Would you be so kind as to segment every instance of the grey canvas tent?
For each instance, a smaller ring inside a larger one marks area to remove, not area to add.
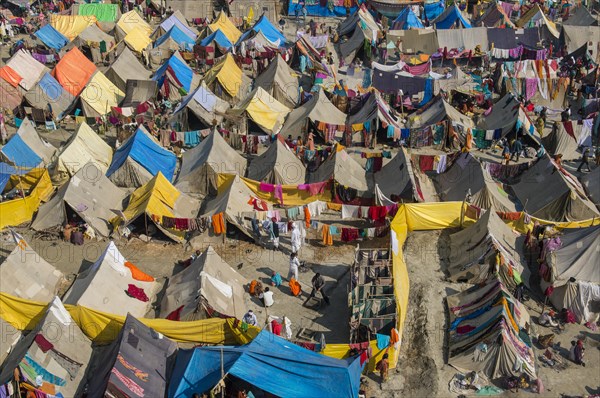
[[[507,192],[503,189],[501,184],[495,182],[487,170],[484,169],[479,161],[469,153],[465,153],[459,155],[445,172],[434,177],[434,183],[439,197],[441,201],[463,201],[470,195],[470,203],[480,208],[506,212],[512,212],[516,211],[515,205],[509,198]]]
[[[51,163],[56,150],[56,148],[49,143],[42,139],[36,130],[35,125],[29,119],[25,118],[22,122],[17,132],[17,134],[27,146],[41,158],[46,165]]]
[[[145,68],[129,48],[126,47],[105,72],[105,76],[122,91],[125,92],[127,88],[127,80],[150,80],[151,72],[145,69]]]
[[[51,200],[40,207],[36,217],[31,226],[34,230],[40,231],[65,224],[69,212],[74,212],[101,236],[107,238],[110,234],[110,225],[109,220],[115,217],[115,211],[122,211],[124,200],[128,194],[114,185],[93,163],[89,162],[82,168],[66,183],[62,186]]]
[[[510,290],[496,279],[483,286],[475,286],[468,290],[446,297],[449,311],[448,352],[448,364],[464,373],[474,371],[479,372],[491,380],[509,376],[519,377],[524,373],[534,380],[537,376],[534,353],[531,343],[531,339],[526,330],[531,322],[527,309],[511,295]]]
[[[70,288],[66,293],[63,300],[65,304],[80,305],[95,310],[122,316],[129,314],[144,317],[150,310],[161,285],[154,280],[150,281],[143,281],[133,278],[129,263],[120,252],[112,240],[95,263],[79,274]],[[130,284],[142,289],[150,301],[145,302],[127,294]]]
[[[151,101],[155,99],[158,92],[158,86],[156,81],[152,80],[127,80],[125,92],[125,96],[121,103],[121,107],[136,107],[140,104],[147,101]]]
[[[69,108],[75,99],[75,97],[61,86],[49,73],[45,73],[40,80],[36,83],[34,87],[25,94],[25,100],[35,109],[44,111],[51,108],[55,118],[60,119]]]
[[[424,110],[420,110],[412,114],[408,117],[411,128],[418,128],[432,125],[445,120],[454,121],[468,128],[474,127],[472,119],[461,113],[447,102],[440,96],[429,103]]]
[[[521,175],[517,183],[512,186],[514,192],[528,214],[550,221],[574,221],[591,219],[600,217],[598,210],[586,196],[584,191],[575,178],[567,172],[558,168],[549,157],[543,157]]]
[[[559,310],[566,308],[570,309],[580,323],[595,322],[600,315],[600,269],[598,265],[600,261],[600,226],[566,230],[560,237],[560,246],[556,249],[548,252],[545,257],[545,261],[548,267],[548,272],[542,275],[540,286],[544,291],[549,286],[553,286],[554,290],[549,297],[552,304]]]
[[[550,133],[542,138],[541,142],[548,153],[552,155],[558,154],[562,154],[562,158],[565,160],[573,160],[577,159],[581,156],[577,151],[578,145],[574,137],[569,134],[566,129],[564,123],[560,122],[555,122]]]
[[[203,195],[215,192],[218,186],[217,181],[218,174],[223,173],[231,173],[243,176],[246,170],[246,159],[237,153],[224,139],[219,132],[213,132],[206,137],[199,145],[184,153],[181,168],[175,186],[184,193],[191,193]]]
[[[297,74],[283,59],[278,53],[275,58],[270,63],[266,70],[257,77],[254,82],[254,88],[261,87],[279,102],[291,109],[295,108],[298,103],[299,83]]]
[[[295,185],[304,183],[306,178],[305,174],[306,170],[302,162],[280,139],[276,139],[263,154],[257,157],[250,162],[247,172],[247,177],[252,180],[264,182],[272,184],[289,185]]]
[[[15,233],[13,235],[17,244],[0,266],[0,291],[20,298],[42,302],[50,302],[58,292],[64,280],[64,275],[52,265],[46,261],[19,235]]]
[[[308,183],[313,183],[331,180],[332,179],[344,186],[355,189],[360,192],[368,192],[373,188],[373,184],[369,181],[372,175],[368,175],[361,165],[355,160],[343,149],[338,151],[336,147],[327,159],[322,163],[316,171],[308,174]]]
[[[391,161],[384,165],[381,170],[373,175],[375,184],[377,184],[381,192],[388,198],[395,202],[401,201],[418,201],[419,197],[417,191],[417,183],[414,174],[411,161],[408,157],[405,149],[401,148]]]
[[[24,376],[34,385],[39,376],[49,389],[54,389],[56,395],[60,394],[65,397],[77,397],[82,396],[91,368],[89,364],[93,349],[91,341],[83,332],[71,317],[57,296],[52,301],[41,319],[32,331],[17,343],[0,367],[0,385],[3,385],[14,379],[14,370],[18,367]],[[52,348],[47,348],[48,343]]]
[[[576,7],[573,13],[567,19],[563,21],[563,25],[572,26],[598,26],[599,23],[597,18],[592,15],[588,9],[585,6],[581,5]]]
[[[341,59],[343,59],[346,65],[350,64],[356,57],[360,50],[363,48],[365,40],[368,39],[365,32],[359,27],[356,28],[350,37],[345,41],[340,41],[336,46],[337,51]]]
[[[487,130],[503,129],[501,135],[504,136],[514,130],[519,114],[520,104],[516,98],[510,93],[508,93],[494,104],[490,113],[487,115],[480,118],[477,127],[478,129]]]
[[[214,121],[221,123],[225,114],[230,107],[229,103],[223,100],[210,91],[203,81],[197,89],[183,98],[174,111],[172,118],[182,124],[186,129],[190,130],[196,127],[204,126],[202,127],[212,126]],[[198,121],[193,120],[194,118]]]
[[[305,130],[307,126],[307,120],[313,123],[320,122],[324,122],[329,124],[342,125],[346,124],[347,115],[338,109],[327,97],[322,88],[320,88],[308,101],[292,111],[288,116],[280,132],[285,136],[292,133],[292,136],[297,136],[299,132]]]
[[[232,268],[217,253],[212,246],[210,246],[186,268],[169,278],[165,294],[161,303],[160,318],[167,318],[171,319],[170,314],[176,313],[177,320],[194,320],[214,317],[215,310],[220,316],[234,317],[241,320],[247,310],[244,300],[246,279]]]
[[[591,173],[585,174],[580,178],[581,183],[585,188],[588,195],[592,202],[600,209],[600,167],[596,167]]]
[[[2,318],[0,318],[0,331],[3,337],[0,341],[0,364],[2,364],[6,358],[14,349],[15,345],[19,340],[22,336],[22,332],[11,324],[6,321]]]
[[[166,395],[166,389],[177,352],[177,344],[173,341],[145,325],[128,313],[125,321],[117,339],[100,355],[94,361],[97,365],[94,369],[94,377],[90,379],[87,394],[88,398],[117,397],[132,397],[149,396],[162,397]]]
[[[448,272],[451,280],[457,282],[480,283],[487,281],[497,274],[504,284],[512,289],[520,282],[529,283],[529,271],[522,266],[523,256],[522,249],[524,238],[520,237],[493,212],[488,210],[473,224],[460,231],[450,235],[450,247],[448,261]],[[502,262],[498,263],[497,257],[499,253]]]

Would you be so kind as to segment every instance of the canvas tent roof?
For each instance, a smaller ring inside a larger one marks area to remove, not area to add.
[[[97,69],[95,65],[77,48],[72,48],[68,53],[64,55],[54,68],[52,72],[53,77],[60,83],[62,87],[74,96],[78,96],[82,91],[90,80]]]
[[[154,215],[160,219],[164,216],[174,218],[196,218],[200,205],[198,201],[182,193],[176,188],[159,172],[156,176],[133,192],[130,197],[127,207],[123,212],[125,219],[125,225],[129,225],[141,216],[146,216],[150,218]],[[152,220],[160,230],[167,236],[176,241],[183,241],[187,232],[165,227],[160,222],[156,223],[153,218]]]
[[[183,305],[183,309],[179,312],[181,320],[190,320],[203,319],[202,308],[207,306],[222,315],[242,319],[247,309],[244,300],[246,279],[236,271],[219,256],[212,246],[210,246],[186,268],[169,278],[167,287],[161,303],[161,313],[160,318],[165,318]]]
[[[25,94],[25,99],[33,108],[45,110],[50,105],[56,119],[61,119],[70,106],[73,102],[75,98],[72,94],[67,91],[59,84],[57,80],[52,77],[50,73],[45,73],[32,89]]]
[[[366,172],[360,164],[355,160],[343,149],[341,150],[334,150],[324,162],[319,167],[316,171],[308,175],[308,182],[313,183],[327,181],[333,178],[335,181],[344,186],[356,189],[357,191],[366,192],[370,190],[372,184],[369,183]]]
[[[22,176],[27,174],[28,170],[24,169],[19,169],[12,166],[7,163],[2,162],[0,165],[0,193],[2,193],[10,180],[11,176],[15,175]]]
[[[225,218],[229,224],[233,225],[246,235],[252,238],[254,236],[248,219],[255,217],[253,215],[255,211],[253,205],[249,203],[249,199],[256,196],[253,192],[243,181],[237,174],[229,174],[227,180],[219,186],[217,195],[210,198],[204,201],[201,211],[202,216],[212,216],[219,213],[223,213]],[[267,203],[269,211],[272,207]]]
[[[419,29],[425,28],[421,21],[414,12],[411,7],[405,7],[401,11],[396,18],[392,23],[392,30]]]
[[[600,217],[598,210],[587,197],[573,176],[564,171],[558,169],[554,162],[548,157],[543,157],[521,175],[520,180],[512,186],[513,190],[528,214],[550,221],[569,221],[584,220]]]
[[[478,129],[491,130],[502,129],[502,135],[504,136],[513,130],[516,124],[519,114],[520,104],[516,98],[512,94],[508,93],[494,104],[490,113],[481,117],[478,124]]]
[[[217,175],[229,173],[237,174],[243,176],[246,170],[246,159],[237,153],[224,139],[219,132],[212,132],[197,146],[190,150],[185,152],[183,156],[181,168],[175,186],[183,192],[205,195],[215,191],[217,187]]]
[[[484,209],[490,209],[494,211],[512,212],[516,211],[515,204],[508,198],[508,194],[494,181],[488,171],[484,169],[479,161],[469,153],[459,155],[445,172],[436,176],[434,182],[436,189],[441,201],[464,201],[469,191],[471,194],[471,204]]]
[[[600,226],[566,230],[560,237],[561,246],[547,255],[548,266],[551,268],[552,278],[552,282],[554,286],[560,286],[566,284],[570,278],[575,278],[576,280],[596,283],[600,284],[600,269],[598,266],[600,259]]]
[[[270,63],[266,70],[257,77],[254,82],[254,87],[261,87],[276,99],[284,105],[292,109],[298,104],[298,93],[299,83],[298,76],[288,64],[283,59],[278,53]]]
[[[200,41],[200,45],[205,47],[210,45],[211,43],[216,42],[219,47],[225,50],[227,50],[233,46],[233,44],[221,30],[218,29]]]
[[[112,162],[106,174],[117,186],[138,187],[144,184],[150,180],[159,172],[163,174],[168,180],[172,180],[175,170],[177,162],[175,154],[163,148],[155,141],[150,136],[141,125],[134,134],[117,149],[113,156]]]
[[[125,97],[121,103],[121,107],[136,107],[140,104],[149,100],[152,100],[156,98],[158,91],[157,82],[152,80],[127,80],[127,83],[125,91]]]
[[[164,34],[170,31],[174,26],[193,41],[195,41],[198,35],[198,33],[195,29],[190,27],[186,19],[180,10],[175,10],[169,17],[162,21],[158,28],[153,32],[152,36],[155,38]]]
[[[283,396],[298,397],[318,396],[353,397],[358,395],[361,367],[358,357],[343,360],[326,357],[291,343],[266,331],[261,331],[251,343],[240,347],[203,347],[190,350],[180,350],[173,373],[172,382],[169,388],[169,396],[176,398],[188,397],[195,391],[205,392],[214,387],[221,379],[221,355],[224,356],[225,372],[265,391]],[[293,357],[293,371],[290,371],[290,362]]]
[[[31,228],[35,230],[40,231],[64,224],[67,219],[67,205],[92,228],[95,232],[103,237],[108,237],[110,233],[109,221],[115,216],[114,210],[123,210],[123,202],[126,197],[126,193],[114,185],[94,163],[88,162],[66,183],[62,186],[51,200],[40,207]]]
[[[177,344],[144,324],[129,313],[117,338],[96,361],[97,367],[88,387],[88,397],[95,398],[110,396],[126,396],[130,397],[144,395],[164,396],[177,350]]]
[[[149,46],[152,42],[148,34],[142,27],[138,27],[128,32],[123,39],[128,46],[133,50],[140,53]]]
[[[6,321],[2,318],[0,318],[0,329],[4,337],[0,341],[0,364],[2,364],[10,352],[13,351],[15,345],[20,339],[22,335],[22,332]]]
[[[448,363],[460,371],[465,372],[475,371],[480,372],[490,379],[495,379],[507,376],[520,376],[525,372],[530,378],[536,379],[535,357],[528,334],[524,329],[527,322],[531,322],[526,309],[523,305],[513,298],[508,289],[498,281],[493,281],[482,287],[477,286],[466,291],[447,297],[447,302],[450,314],[449,343]],[[468,333],[458,331],[464,327],[475,328]],[[486,343],[487,351],[483,352],[479,349],[481,343]],[[518,363],[522,365],[517,369]]]
[[[3,159],[12,165],[15,165],[16,167],[31,168],[38,166],[44,161],[28,146],[18,134],[16,134],[10,138],[7,144],[3,146],[0,150]]]
[[[572,160],[577,159],[581,156],[577,153],[578,145],[574,137],[571,136],[567,131],[563,122],[555,122],[552,131],[547,135],[542,138],[542,143],[549,154],[562,154],[564,160]]]
[[[592,172],[584,175],[580,179],[582,184],[585,188],[589,197],[594,204],[600,208],[600,184],[597,182],[600,181],[600,167],[596,167]]]
[[[191,51],[195,43],[195,39],[189,36],[181,29],[176,25],[174,25],[164,34],[155,40],[153,47],[167,48],[173,51],[182,50],[187,50]]]
[[[8,109],[13,110],[20,105],[23,99],[23,91],[19,86],[15,87],[8,82],[0,76],[0,98],[2,98],[2,103],[4,107]],[[2,69],[0,67],[0,72]]]
[[[536,3],[534,6],[523,15],[521,17],[515,24],[518,28],[536,27],[541,25],[545,25],[550,33],[555,37],[559,39],[560,33],[557,28],[555,23],[547,19],[546,15],[544,13]]]
[[[514,29],[515,27],[513,23],[505,12],[501,5],[494,1],[495,2],[490,2],[487,8],[481,16],[477,20],[475,23],[476,26],[495,27],[502,25],[506,25],[506,27]]]
[[[466,127],[470,128],[474,127],[472,119],[461,113],[447,102],[441,97],[437,97],[428,104],[424,110],[420,110],[408,116],[412,128],[416,128],[424,126],[429,126],[444,120],[456,121]]]
[[[152,79],[157,81],[160,88],[164,84],[166,79],[168,79],[169,69],[173,72],[176,78],[185,90],[187,92],[188,92],[196,87],[195,82],[197,76],[188,64],[187,64],[178,51],[176,51],[156,72]]]
[[[257,21],[252,28],[242,34],[237,42],[239,43],[247,38],[254,32],[258,33],[259,31],[268,41],[268,42],[272,43],[278,47],[284,47],[287,41],[284,34],[271,23],[267,17],[263,14]]]
[[[39,134],[38,134],[34,125],[30,120],[26,118],[22,122],[16,133],[27,146],[29,148],[46,164],[50,164],[56,151],[56,148],[41,138]],[[21,159],[18,160],[20,163]],[[3,152],[4,154],[4,147]]]
[[[318,92],[314,93],[312,98],[292,111],[288,116],[280,133],[285,135],[290,134],[294,135],[304,127],[307,118],[313,123],[320,122],[324,122],[330,124],[345,125],[347,116],[334,105],[326,96],[321,87]]]
[[[469,20],[462,13],[456,4],[451,4],[453,5],[447,7],[443,12],[434,19],[431,23],[436,29],[450,29],[456,26],[457,21],[461,28],[471,28],[471,24]]]
[[[87,123],[83,122],[78,126],[76,131],[69,139],[59,153],[56,168],[58,172],[67,174],[71,177],[90,162],[94,164],[99,173],[104,175],[111,163],[113,153],[112,149]],[[97,177],[93,175],[91,177]]]
[[[293,185],[303,184],[305,181],[305,167],[300,159],[279,139],[276,139],[263,154],[251,161],[248,170],[247,177],[252,180],[265,182],[270,184]]]
[[[124,316],[128,313],[142,318],[150,310],[160,286],[155,280],[142,272],[126,260],[112,241],[111,241],[96,262],[87,269],[79,274],[65,295],[64,300],[65,304],[79,305],[103,312]],[[143,289],[150,301],[145,302],[126,294],[129,283]],[[136,273],[135,279],[132,272]],[[143,274],[143,279],[138,275]]]
[[[41,75],[49,70],[41,63],[33,58],[33,56],[28,53],[23,49],[21,49],[14,54],[6,63],[6,65],[16,72],[22,79],[19,84],[23,89],[27,91],[31,89],[39,79]]]
[[[87,16],[92,16],[96,17],[97,21],[102,22],[116,22],[120,13],[119,11],[119,7],[117,4],[97,3],[93,3],[89,4],[78,4],[78,15]]]
[[[105,73],[106,77],[122,91],[126,90],[126,84],[128,80],[144,80],[150,78],[151,72],[146,69],[129,48],[124,48],[123,50],[111,65]]]
[[[228,18],[225,12],[221,11],[213,23],[208,25],[212,32],[219,30],[221,30],[231,43],[236,43],[242,34]]]
[[[58,51],[64,47],[69,43],[69,40],[49,24],[46,24],[33,34],[39,39],[48,47]]]
[[[83,15],[66,15],[50,14],[50,23],[55,29],[71,41],[88,27],[97,23],[97,19],[95,16]]]
[[[79,34],[72,42],[78,46],[86,45],[91,42],[95,43],[99,43],[103,41],[106,43],[107,49],[110,49],[115,43],[115,38],[102,30],[96,25],[91,25]]]
[[[563,25],[563,30],[567,47],[567,51],[573,52],[587,44],[589,45],[590,49],[594,51],[595,56],[597,61],[598,53],[597,49],[600,42],[600,26],[583,26]],[[591,42],[591,46],[587,43]]]
[[[20,235],[13,233],[17,246],[13,249],[0,266],[0,291],[21,298],[43,302],[49,302],[58,292],[64,279],[64,275],[52,265],[42,258]]]
[[[495,211],[487,210],[476,223],[450,236],[449,264],[448,269],[450,279],[457,282],[480,283],[487,281],[493,274],[490,270],[496,268],[496,247],[504,259],[504,264],[498,266],[500,276],[504,284],[513,288],[521,281],[527,285],[529,281],[529,270],[521,265],[524,258],[522,251],[523,243],[523,238],[520,237],[496,215]]]
[[[598,21],[590,12],[585,6],[580,6],[575,8],[574,12],[569,16],[567,20],[563,21],[563,25],[580,26],[598,26]]]
[[[374,181],[378,186],[381,192],[388,198],[397,201],[396,197],[411,201],[416,199],[416,184],[411,162],[405,150],[401,148],[391,161],[386,164],[379,172],[374,173]]]
[[[216,84],[217,82],[230,97],[238,99],[245,98],[246,94],[251,83],[248,77],[244,75],[242,71],[238,66],[230,53],[227,53],[223,60],[213,66],[206,74],[204,78],[206,83],[210,88],[215,87],[213,91],[217,92]]]
[[[223,116],[230,107],[228,103],[217,96],[213,92],[209,90],[204,81],[203,81],[197,89],[183,98],[181,102],[177,106],[174,111],[174,115],[180,114],[183,110],[187,109],[193,113],[201,122],[208,126],[212,126],[212,121],[216,119],[218,124],[223,120]]]
[[[145,21],[143,17],[138,14],[136,10],[132,10],[124,14],[122,14],[117,23],[117,27],[121,29],[125,35],[131,32],[136,29],[140,29],[147,37],[152,33],[152,29],[149,24]]]
[[[41,377],[47,388],[52,388],[54,394],[69,397],[82,396],[90,369],[89,364],[93,351],[91,342],[77,325],[63,305],[57,296],[51,302],[45,314],[32,331],[15,345],[14,349],[1,366],[0,384],[4,385],[14,378],[14,369],[18,367],[28,380],[34,385],[37,377]],[[39,341],[44,341],[52,345],[52,349],[43,350]]]
[[[249,94],[245,100],[230,110],[230,114],[236,116],[246,115],[264,131],[269,134],[273,134],[278,132],[290,110],[290,109],[279,102],[261,87],[257,87],[253,92]]]
[[[338,51],[345,63],[350,64],[355,57],[357,52],[361,49],[364,44],[365,40],[368,38],[365,32],[359,27],[355,29],[350,37],[345,41],[337,44]]]
[[[112,107],[118,106],[125,96],[124,92],[117,87],[100,71],[96,71],[80,95],[83,111],[87,117],[94,117],[106,115],[107,113],[111,112]]]

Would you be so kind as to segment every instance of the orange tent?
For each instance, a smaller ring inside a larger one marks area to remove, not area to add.
[[[22,78],[15,70],[8,66],[3,66],[0,70],[0,77],[7,81],[10,85],[14,87],[18,87],[18,86],[22,79]]]
[[[61,59],[52,72],[53,77],[58,81],[63,88],[74,96],[78,96],[87,84],[96,70],[96,66],[81,53],[79,49],[75,47],[72,49]]]

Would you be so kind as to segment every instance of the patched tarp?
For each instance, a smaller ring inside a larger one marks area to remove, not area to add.
[[[68,44],[69,40],[63,35],[50,25],[45,25],[37,31],[35,32],[35,36],[39,38],[45,45],[55,50],[59,50]]]
[[[109,80],[106,77],[102,72],[97,71],[93,76],[85,88],[80,95],[84,114],[89,117],[93,117],[105,115],[110,112],[112,107],[117,107],[124,97],[125,94]]]
[[[154,43],[154,47],[159,47],[163,48],[166,47],[172,50],[178,50],[180,49],[190,51],[192,50],[195,43],[195,40],[182,31],[176,24],[171,29],[157,39]]]
[[[187,109],[193,113],[205,126],[212,126],[213,119],[219,123],[222,121],[225,113],[229,108],[229,104],[217,96],[207,88],[203,81],[202,84],[193,92],[187,95],[177,106],[174,112],[174,117],[185,118],[184,123],[188,123],[189,115],[181,113]]]
[[[282,140],[278,138],[273,142],[263,154],[251,161],[248,170],[247,177],[252,180],[281,185],[296,185],[305,183],[305,167],[302,162],[287,146]]]
[[[208,25],[212,32],[219,30],[223,32],[230,42],[236,43],[242,34],[228,18],[225,12],[221,11],[218,16],[214,22]]]
[[[78,96],[90,80],[92,76],[96,71],[96,67],[78,48],[74,48],[64,55],[55,67],[52,72],[53,77],[60,83],[62,87],[74,96]]]
[[[33,108],[45,110],[49,108],[51,109],[56,119],[60,119],[64,116],[64,112],[68,110],[75,98],[72,94],[65,90],[49,73],[45,73],[38,83],[25,95],[25,99]]]
[[[175,52],[166,63],[163,64],[156,72],[153,79],[157,81],[160,87],[165,83],[166,75],[170,69],[181,85],[188,93],[192,88],[192,83],[194,79],[194,72],[183,59],[179,53],[180,52]]]
[[[210,45],[211,43],[215,42],[218,46],[224,50],[227,50],[234,46],[231,42],[220,29],[219,29],[200,41],[200,45],[205,47]]]
[[[31,89],[39,79],[42,74],[49,70],[45,66],[36,60],[27,52],[23,48],[14,54],[6,63],[6,65],[16,72],[22,79],[18,84],[26,91]]]
[[[244,40],[250,36],[252,32],[259,32],[263,34],[268,41],[275,44],[279,47],[284,47],[287,41],[284,34],[273,25],[268,19],[265,15],[262,15],[252,28],[241,35],[238,41],[238,43]]]
[[[119,10],[117,4],[105,4],[92,3],[88,4],[78,4],[78,15],[83,16],[95,16],[99,22],[116,22],[118,17]]]

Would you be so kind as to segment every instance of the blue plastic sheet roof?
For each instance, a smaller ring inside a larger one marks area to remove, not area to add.
[[[177,26],[180,30],[193,40],[197,39],[197,34],[191,29],[180,21],[175,15],[171,15],[171,16],[162,22],[160,26],[164,31],[168,32],[173,26]]]
[[[471,28],[470,22],[464,18],[464,17],[457,6],[454,5],[449,7],[439,16],[438,15],[439,20],[436,19],[434,22],[436,29],[448,29],[453,27],[457,20],[459,20],[464,28]]]
[[[68,39],[49,24],[47,24],[34,33],[45,45],[53,49],[57,50],[61,49],[69,43]]]
[[[406,7],[401,11],[397,17],[392,23],[392,29],[397,30],[419,29],[424,27],[421,21],[413,11],[411,7]]]
[[[64,90],[60,84],[58,83],[56,79],[52,77],[49,73],[45,73],[41,80],[37,83],[41,89],[46,96],[48,100],[52,100],[54,101],[60,98]]]
[[[341,360],[325,356],[305,349],[267,331],[262,331],[251,343],[240,347],[203,347],[190,350],[179,350],[171,381],[168,396],[172,398],[190,397],[194,392],[203,393],[216,385],[221,378],[221,354],[223,359],[223,368],[224,372],[241,379],[260,389],[278,396],[292,398],[319,397],[354,398],[358,396],[361,371],[360,360],[356,358]]]
[[[203,108],[209,112],[212,112],[216,104],[217,100],[216,95],[209,90],[204,87],[205,86],[200,85],[194,92],[190,94],[183,98],[183,99],[175,109],[174,113],[177,113],[188,105],[192,99],[199,103]]]
[[[445,5],[444,0],[441,0],[441,1],[433,3],[428,4],[424,4],[424,13],[426,18],[430,21],[432,21],[440,15],[444,11]]]
[[[18,134],[15,134],[1,150],[2,154],[12,163],[18,167],[27,168],[32,168],[42,164],[42,159],[26,144]]]
[[[214,41],[222,48],[227,49],[233,47],[233,45],[221,30],[218,29],[210,35],[203,39],[200,43],[200,45],[205,47]]]
[[[190,90],[193,77],[193,72],[191,68],[183,61],[178,58],[174,54],[169,60],[158,69],[153,79],[153,80],[157,81],[159,86],[163,84],[167,70],[170,67],[173,71],[175,75],[186,91],[189,92]]]
[[[11,175],[23,175],[27,173],[27,170],[18,169],[6,163],[0,163],[0,192],[3,192],[6,185],[10,179]]]
[[[135,134],[126,141],[115,153],[111,164],[106,174],[107,176],[111,175],[121,167],[129,157],[131,158],[149,172],[154,177],[159,171],[170,181],[172,180],[176,166],[176,158],[175,154],[161,147],[150,138],[139,127]]]
[[[252,31],[255,32],[261,32],[269,41],[273,42],[277,42],[278,39],[280,48],[285,45],[286,39],[284,35],[263,15],[262,15],[252,28],[243,34],[237,42],[240,43],[248,38]]]
[[[190,37],[186,34],[175,24],[169,31],[157,39],[154,44],[154,47],[156,47],[163,43],[170,38],[174,40],[179,46],[185,48],[183,49],[189,50],[193,49],[194,43],[195,43],[194,39]]]

